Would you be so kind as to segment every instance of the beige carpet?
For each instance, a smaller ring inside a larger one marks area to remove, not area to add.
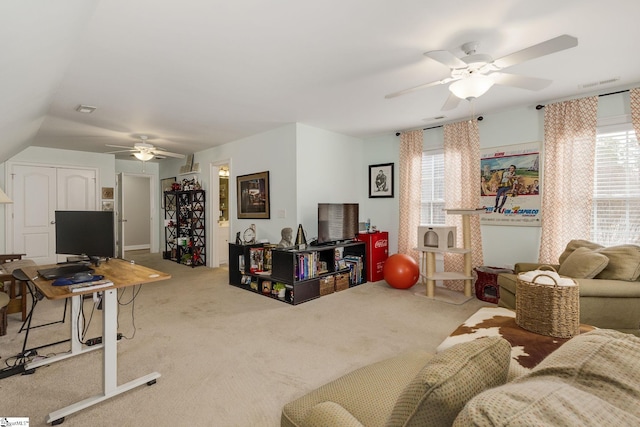
[[[469,301],[475,300],[474,296],[469,297],[465,296],[463,292],[451,290],[443,286],[435,286],[433,299],[437,301],[446,303],[450,304],[459,305],[463,304]],[[420,286],[416,285],[415,288],[422,288],[422,290],[414,293],[417,296],[427,298],[426,293],[426,286],[424,285]]]
[[[383,282],[369,283],[294,306],[228,285],[227,269],[191,268],[161,259],[159,254],[131,255],[138,263],[173,274],[173,279],[143,286],[133,304],[129,302],[133,292],[129,289],[120,297],[119,332],[132,339],[121,339],[118,349],[118,384],[155,371],[162,375],[154,386],[143,386],[67,417],[63,426],[165,426],[186,425],[209,426],[278,426],[282,406],[287,402],[355,368],[415,348],[434,350],[457,326],[486,303],[474,299],[464,304],[456,305],[414,296],[418,289],[400,290],[391,288]],[[0,416],[30,417],[31,426],[42,426],[48,413],[100,392],[102,356],[98,351],[39,368],[33,375],[0,379]],[[23,334],[16,334],[20,324],[19,315],[9,315],[9,333],[0,338],[0,363],[4,363],[21,350]],[[68,337],[68,319],[66,324],[35,329],[30,336],[30,347]],[[43,300],[37,307],[34,323],[58,319],[62,314],[62,302]],[[101,335],[101,311],[93,315],[88,337]],[[67,345],[40,350],[40,354],[66,351]],[[86,318],[90,316],[92,301],[85,300]]]

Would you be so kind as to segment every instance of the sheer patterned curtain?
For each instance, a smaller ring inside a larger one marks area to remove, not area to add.
[[[634,88],[630,90],[630,98],[631,110],[632,122],[635,133],[640,144],[640,88]]]
[[[420,223],[421,185],[421,166],[423,146],[423,130],[414,130],[416,131],[403,132],[400,137],[399,162],[399,222],[398,253],[410,255],[419,262],[419,252],[415,251],[416,243],[417,229]]]
[[[555,264],[569,241],[573,239],[589,239],[592,215],[593,177],[597,128],[597,114],[598,96],[546,105],[544,115],[544,156],[542,198],[542,232],[539,258],[539,262]]]
[[[476,208],[480,207],[480,193],[479,189],[480,177],[480,149],[478,123],[475,119],[451,124],[444,125],[445,204],[446,209]],[[470,216],[471,228],[472,268],[483,264],[482,244],[479,215]],[[464,271],[464,255],[448,253],[444,256],[445,266],[445,271]],[[446,215],[446,224],[457,226],[457,246],[461,247],[463,241],[462,236],[462,217],[458,215]],[[460,291],[464,290],[464,281],[448,281],[444,283],[448,288]]]

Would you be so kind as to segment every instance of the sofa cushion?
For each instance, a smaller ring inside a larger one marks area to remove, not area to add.
[[[407,386],[401,394],[387,422],[386,426],[450,426],[456,416],[468,400],[484,390],[506,383],[510,361],[511,345],[502,337],[487,337],[456,345],[437,354],[416,376]]]
[[[288,427],[314,425],[313,413],[320,414],[324,420],[327,411],[340,409],[332,405],[318,405],[324,402],[334,402],[353,416],[360,423],[369,427],[384,426],[385,421],[389,416],[398,397],[406,386],[434,355],[422,350],[417,350],[387,359],[359,368],[313,390],[299,398],[288,403],[283,408],[281,418],[281,427]]]
[[[610,258],[607,266],[594,278],[601,279],[635,281],[640,277],[640,247],[633,245],[620,245],[599,249],[595,251]]]
[[[310,410],[303,421],[304,427],[324,427],[329,426],[352,427],[364,427],[357,419],[340,405],[337,403],[328,401],[319,403]]]
[[[609,258],[603,254],[592,250],[586,247],[581,247],[575,249],[564,261],[560,266],[558,273],[563,276],[574,278],[593,278],[603,270],[604,270],[609,262]]]
[[[569,242],[566,247],[564,251],[559,258],[559,264],[561,265],[574,250],[578,248],[584,247],[589,249],[593,249],[593,250],[605,247],[596,243],[585,240],[578,239],[574,239]]]
[[[544,425],[583,425],[587,426],[618,425],[640,425],[640,368],[640,338],[616,331],[600,329],[574,337],[550,355],[529,373],[507,384],[484,392],[470,400],[455,420],[454,426],[484,425],[519,426]]]

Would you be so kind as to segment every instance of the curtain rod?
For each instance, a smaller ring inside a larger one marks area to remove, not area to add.
[[[424,130],[422,131],[427,130],[434,129],[443,127],[443,125],[438,125],[434,126],[421,129]],[[476,118],[478,121],[482,121],[483,120],[483,116],[480,116]],[[401,134],[401,132],[396,132],[395,136],[400,136]]]
[[[623,90],[597,95],[598,97],[602,97],[612,95],[628,92],[629,92],[628,88],[627,90]],[[545,107],[545,105],[539,104],[535,106],[536,110],[539,110]]]

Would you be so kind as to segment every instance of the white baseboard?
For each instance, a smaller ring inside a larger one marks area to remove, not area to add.
[[[150,244],[144,244],[142,245],[135,245],[125,246],[125,251],[148,249],[150,249]]]

